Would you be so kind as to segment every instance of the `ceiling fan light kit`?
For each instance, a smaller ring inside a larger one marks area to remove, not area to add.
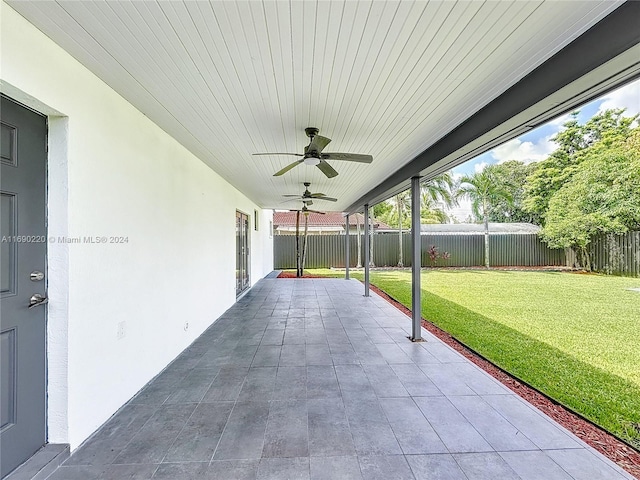
[[[292,153],[255,153],[252,155],[288,155],[302,157],[302,159],[296,161],[286,166],[274,174],[274,176],[280,176],[302,163],[311,166],[316,166],[328,178],[333,178],[339,174],[326,160],[333,160],[348,161],[362,163],[371,163],[373,159],[372,155],[360,154],[342,153],[338,152],[334,153],[322,153],[323,149],[331,142],[331,139],[318,135],[319,129],[314,127],[307,127],[305,130],[306,135],[311,139],[309,145],[305,147],[304,154]]]

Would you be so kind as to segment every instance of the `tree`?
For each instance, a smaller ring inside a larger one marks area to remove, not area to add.
[[[443,207],[451,207],[457,204],[455,193],[455,183],[450,174],[447,172],[421,184],[421,223],[445,223],[450,220]],[[390,226],[401,226],[404,231],[411,228],[411,218],[407,213],[410,209],[410,190],[400,193],[401,207],[398,206],[398,199],[394,197],[387,201],[382,202],[376,205],[373,210],[376,217]]]
[[[395,211],[394,207],[390,201],[383,201],[371,207],[370,208],[374,217],[388,225],[393,226],[395,223],[392,222],[393,215]]]
[[[594,235],[600,233],[622,234],[631,229],[640,229],[640,147],[640,128],[636,128],[624,141],[618,136],[605,134],[599,143],[587,149],[579,168],[568,182],[559,189],[550,200],[545,225],[541,233],[542,239],[553,248],[572,248],[580,255],[580,262],[587,270],[591,269],[587,247]]]
[[[632,131],[631,125],[639,116],[623,117],[624,109],[610,109],[595,115],[583,125],[579,124],[577,118],[579,112],[574,112],[569,120],[563,124],[564,129],[551,139],[559,146],[548,158],[540,162],[535,170],[528,178],[524,188],[523,209],[538,218],[543,226],[546,221],[546,216],[550,200],[572,177],[579,170],[579,166],[585,158],[585,152],[592,147],[607,148],[613,144],[627,139]]]
[[[524,222],[540,224],[541,220],[539,216],[523,209],[524,189],[524,185],[530,175],[537,170],[537,163],[526,164],[515,160],[511,160],[506,162],[486,167],[493,177],[496,184],[499,188],[508,192],[510,196],[510,201],[504,198],[499,198],[493,199],[489,214],[489,221],[496,222]]]
[[[401,216],[399,213],[396,199],[393,197],[380,203],[373,208],[374,215],[377,219],[392,227],[397,227],[401,218],[403,229],[410,229],[410,218],[406,214],[408,203],[404,202]],[[403,192],[399,195],[408,195],[407,192]],[[409,196],[406,201],[410,201]]]
[[[403,260],[403,211],[406,210],[410,211],[411,207],[411,201],[410,190],[405,190],[405,191],[395,196],[394,198],[396,205],[396,210],[398,218],[398,231],[399,235],[398,240],[399,240],[398,253],[398,262],[397,267],[404,267]]]
[[[457,204],[454,192],[455,188],[455,182],[450,172],[446,172],[420,184],[421,192],[421,197],[423,204],[428,205],[440,202],[446,206],[451,207]]]
[[[453,192],[455,183],[448,172],[437,176],[428,181],[421,183],[420,188],[420,197],[421,201],[420,210],[421,223],[444,223],[448,221],[448,217],[442,206],[451,207],[457,203]],[[409,189],[394,196],[392,202],[381,202],[391,206],[386,218],[388,225],[398,225],[398,267],[403,267],[403,230],[411,228],[411,217],[404,212],[411,212],[411,190]]]
[[[369,232],[367,232],[367,235],[370,235],[369,248],[369,267],[375,267],[374,256],[374,222],[373,209],[369,209]]]
[[[388,200],[381,202],[373,207],[372,210],[376,218],[390,226],[397,226],[399,233],[399,243],[398,266],[403,267],[402,248],[402,238],[403,230],[410,228],[410,217],[404,213],[410,210],[410,200],[409,189],[395,196]],[[373,253],[371,257],[373,260]]]
[[[431,208],[421,208],[421,224],[439,224],[448,223],[451,219],[444,210],[442,210],[437,204]]]
[[[428,181],[421,183],[421,223],[445,223],[450,220],[443,207],[447,207],[451,208],[457,204],[455,193],[455,182],[449,172],[445,172]]]
[[[506,201],[511,201],[509,192],[503,189],[496,181],[491,172],[491,169],[486,169],[471,176],[466,176],[461,179],[457,194],[458,197],[464,197],[470,199],[472,204],[472,211],[477,218],[482,218],[484,226],[485,264],[486,268],[490,268],[489,252],[489,228],[488,223],[492,205],[502,199]]]

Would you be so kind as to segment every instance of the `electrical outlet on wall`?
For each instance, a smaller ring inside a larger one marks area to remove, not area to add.
[[[122,321],[118,323],[117,328],[117,339],[119,340],[125,337],[126,331],[126,321]]]
[[[187,331],[189,327],[189,323],[187,322],[185,322],[184,325],[183,329],[185,330],[183,331]]]

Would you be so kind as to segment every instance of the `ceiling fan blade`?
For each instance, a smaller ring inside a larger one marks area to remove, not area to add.
[[[307,209],[308,208],[304,208],[302,209],[291,209],[288,211],[295,212],[300,212],[304,214],[315,213],[321,214],[325,214],[326,212],[319,211]]]
[[[323,196],[325,197],[312,197],[316,200],[323,200],[335,202],[338,200],[335,198],[329,197]]]
[[[315,199],[322,200],[337,201],[337,199],[332,197],[328,197],[326,194],[322,193],[314,193],[310,195],[309,198],[313,198]]]
[[[371,155],[362,154],[342,153],[337,152],[335,153],[322,153],[321,157],[326,160],[332,160],[349,161],[363,163],[372,163],[373,159]]]
[[[319,164],[317,166],[328,178],[332,178],[338,175],[338,172],[330,165],[325,161],[321,160]]]
[[[282,155],[297,156],[301,157],[304,156],[303,154],[293,153],[275,152],[273,153],[254,153],[251,155],[256,156],[271,156]]]
[[[294,162],[288,165],[279,171],[274,174],[273,176],[280,176],[287,172],[304,161],[303,159]]]
[[[294,194],[285,194],[281,196],[285,197],[289,197],[302,198],[300,195]]]
[[[331,141],[331,139],[317,135],[315,135],[309,145],[307,151],[314,151],[321,152]]]

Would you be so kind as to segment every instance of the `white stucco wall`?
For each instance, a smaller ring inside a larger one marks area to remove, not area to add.
[[[235,210],[240,210],[251,215],[251,284],[273,270],[272,243],[269,233],[271,211],[260,209],[24,19],[2,1],[1,6],[1,91],[50,116],[48,171],[48,227],[50,236],[127,236],[126,244],[51,244],[48,251],[48,289],[50,296],[48,320],[48,432],[50,442],[68,442],[75,448],[235,302]],[[125,322],[125,338],[117,339],[118,323]],[[254,210],[260,215],[258,232],[253,229]]]

